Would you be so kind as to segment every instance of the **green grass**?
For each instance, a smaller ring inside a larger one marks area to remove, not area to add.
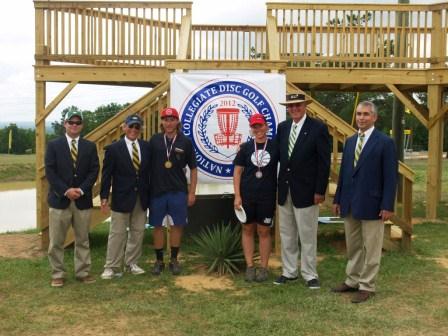
[[[434,258],[448,257],[448,224],[427,224],[415,225],[416,238],[413,253],[389,252],[384,254],[378,282],[378,295],[369,302],[359,305],[350,304],[348,295],[339,295],[328,292],[331,286],[343,280],[346,261],[338,243],[344,240],[341,226],[336,224],[320,226],[318,255],[323,258],[318,267],[323,286],[319,291],[309,291],[301,281],[285,286],[273,286],[272,282],[280,269],[273,270],[270,281],[264,284],[246,284],[240,274],[233,279],[234,290],[210,290],[197,293],[180,288],[175,283],[176,278],[167,273],[159,277],[147,275],[139,276],[126,275],[121,279],[110,281],[98,280],[94,285],[83,285],[73,280],[73,252],[70,248],[66,253],[66,264],[70,275],[66,286],[61,289],[52,289],[49,285],[50,270],[46,258],[35,260],[2,259],[0,263],[0,335],[163,335],[358,335],[446,335],[448,331],[448,301],[446,297],[448,285],[448,270],[439,265]],[[93,272],[98,278],[103,268],[107,239],[107,225],[102,225],[91,234]],[[184,274],[197,274],[199,259],[194,246],[187,241],[182,252],[185,267]],[[153,257],[149,247],[152,238],[147,234],[144,254],[141,265],[148,269]]]
[[[0,154],[0,183],[11,182],[31,181],[35,180],[36,173],[35,158],[35,154],[25,155]],[[3,191],[8,189],[2,188]]]
[[[73,280],[73,249],[67,249],[65,259],[69,275],[67,284],[62,290],[49,287],[50,269],[46,258],[28,260],[0,258],[0,335],[171,335],[354,335],[448,335],[448,270],[438,262],[448,260],[448,190],[447,167],[444,159],[442,199],[439,212],[442,223],[425,223],[414,226],[413,252],[385,252],[378,280],[378,294],[372,301],[359,305],[351,304],[348,295],[331,294],[329,288],[343,280],[346,262],[343,251],[344,241],[343,227],[339,224],[321,225],[319,229],[318,255],[322,259],[317,266],[323,287],[318,291],[309,291],[301,281],[285,286],[274,286],[271,281],[281,272],[278,268],[272,270],[270,281],[264,284],[246,284],[241,274],[231,279],[234,289],[191,292],[176,285],[176,278],[166,273],[159,277],[147,275],[135,277],[128,275],[110,282],[99,280],[94,285],[83,285]],[[92,273],[99,278],[105,261],[108,227],[102,224],[91,233],[92,259]],[[414,188],[414,215],[424,214],[426,160],[414,160],[405,162],[417,173]],[[197,255],[198,249],[187,239],[181,248],[185,275],[197,275],[201,260]],[[0,172],[3,166],[35,164],[32,156],[12,156],[0,155]],[[147,233],[141,265],[148,270],[153,260],[153,254],[150,249],[151,237]]]

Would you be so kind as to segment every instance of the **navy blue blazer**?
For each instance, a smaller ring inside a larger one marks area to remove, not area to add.
[[[328,182],[330,168],[331,152],[330,140],[327,126],[318,120],[307,116],[297,139],[290,159],[288,153],[289,136],[292,125],[292,120],[286,120],[279,124],[277,132],[277,138],[280,154],[280,167],[278,179],[278,202],[281,206],[285,203],[289,189],[294,207],[299,208],[303,208],[308,207],[314,204],[314,194],[318,194],[325,195]]]
[[[67,139],[64,135],[53,140],[48,143],[45,157],[45,166],[46,176],[50,186],[48,196],[48,202],[51,208],[64,209],[69,206],[70,200],[64,194],[70,187],[80,188],[85,194],[77,199],[75,203],[78,209],[83,210],[93,207],[92,198],[92,188],[96,181],[99,170],[99,161],[95,144],[87,140],[80,138],[78,144],[78,155],[76,164],[76,168],[74,168]]]
[[[398,163],[394,141],[375,128],[363,148],[356,167],[353,167],[355,148],[357,141],[358,133],[347,139],[344,148],[337,189],[333,203],[340,205],[341,217],[345,217],[351,213],[354,218],[360,220],[379,220],[379,214],[381,210],[394,211],[394,205],[397,183]]]
[[[150,158],[149,143],[143,140],[138,139],[141,157],[140,168],[138,172],[134,168],[131,157],[127,148],[124,138],[106,147],[106,150],[103,163],[100,195],[101,199],[108,199],[110,192],[110,188],[112,185],[112,199],[111,208],[113,211],[126,213],[130,212],[134,209],[138,195],[140,198],[141,206],[143,210],[148,209],[149,189],[149,168]]]

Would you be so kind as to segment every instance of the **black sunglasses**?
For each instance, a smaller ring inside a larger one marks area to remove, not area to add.
[[[138,124],[132,124],[128,126],[128,127],[132,129],[133,128],[137,129],[135,130],[140,130],[141,126]]]
[[[78,125],[76,126],[82,125],[83,122],[81,121],[72,121],[70,120],[66,122],[70,125]]]

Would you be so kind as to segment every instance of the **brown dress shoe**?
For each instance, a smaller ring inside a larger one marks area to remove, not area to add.
[[[331,289],[331,292],[338,293],[353,292],[357,292],[358,290],[358,288],[353,287],[349,286],[344,283],[342,283],[342,284],[338,286]]]
[[[351,301],[353,303],[361,303],[367,301],[367,300],[375,295],[375,292],[372,292],[363,290],[359,290],[354,296]]]
[[[95,283],[96,281],[96,279],[90,275],[88,275],[84,277],[77,277],[76,280],[77,280],[84,284],[88,284]]]
[[[64,285],[64,278],[56,278],[51,280],[51,287],[63,287]]]

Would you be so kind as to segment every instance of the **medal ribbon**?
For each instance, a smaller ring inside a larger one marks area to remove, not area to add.
[[[264,155],[264,153],[266,149],[268,141],[268,139],[265,140],[264,146],[259,159],[258,155],[257,144],[257,143],[254,139],[254,147],[255,155],[255,159],[258,169],[258,171],[261,171],[261,166]]]
[[[169,161],[170,155],[172,151],[175,140],[176,140],[177,134],[176,135],[173,139],[169,149],[168,148],[166,137],[166,135],[164,135],[164,141],[166,150],[167,160],[168,161]]]

